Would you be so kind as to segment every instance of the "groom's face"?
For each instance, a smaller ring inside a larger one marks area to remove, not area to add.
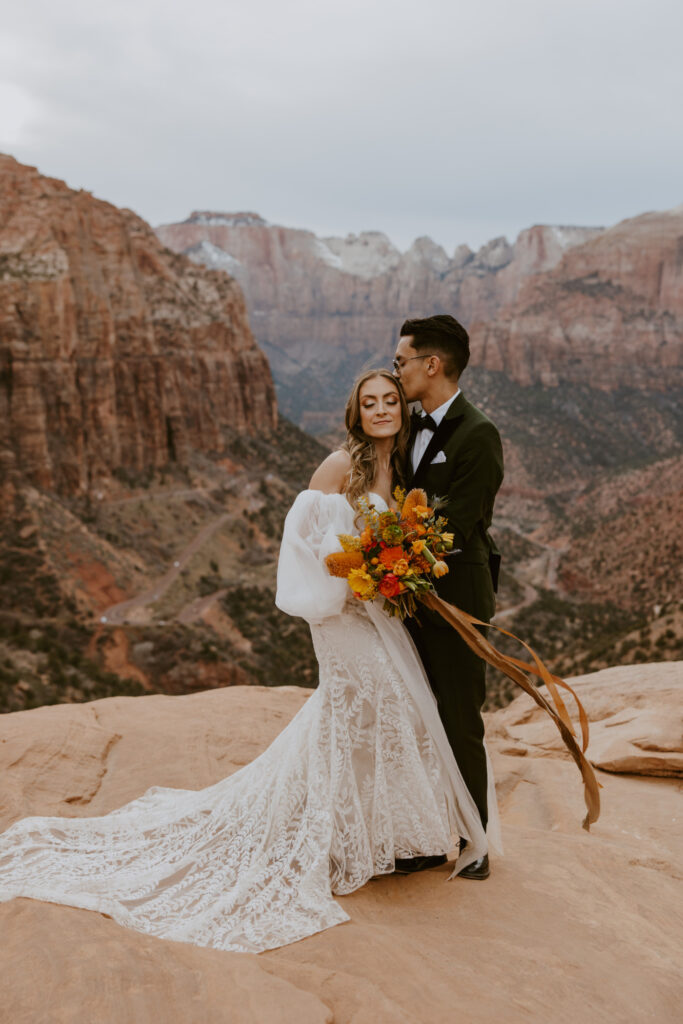
[[[429,380],[425,373],[425,363],[428,356],[417,352],[413,346],[413,336],[400,337],[396,350],[394,360],[394,376],[401,382],[407,402],[413,402],[421,399],[425,388],[428,384]]]

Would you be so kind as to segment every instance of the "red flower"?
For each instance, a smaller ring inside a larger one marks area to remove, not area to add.
[[[400,593],[403,588],[399,579],[394,573],[387,573],[379,584],[379,590],[381,594],[386,597],[394,597]]]

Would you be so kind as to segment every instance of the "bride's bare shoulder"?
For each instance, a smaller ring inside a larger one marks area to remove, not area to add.
[[[308,488],[328,493],[343,493],[346,485],[351,467],[351,458],[348,452],[342,449],[338,449],[330,454],[318,467],[311,478]]]

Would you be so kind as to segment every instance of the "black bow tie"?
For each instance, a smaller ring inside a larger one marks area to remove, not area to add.
[[[415,430],[427,429],[433,432],[437,430],[437,425],[431,415],[427,414],[421,414],[414,411],[411,415],[411,421]]]

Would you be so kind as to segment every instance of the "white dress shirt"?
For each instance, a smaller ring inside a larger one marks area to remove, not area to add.
[[[428,429],[422,429],[416,433],[411,454],[411,461],[414,474],[415,473],[426,450],[433,436],[433,432]],[[458,396],[461,392],[460,387],[456,392],[440,406],[430,414],[432,418],[438,427],[446,414],[452,403]]]

